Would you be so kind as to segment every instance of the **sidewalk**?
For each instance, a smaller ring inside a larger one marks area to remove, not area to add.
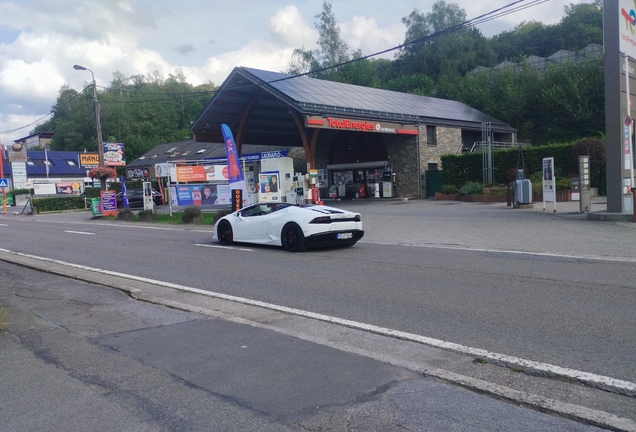
[[[562,417],[570,417],[619,430],[636,430],[636,423],[597,407],[629,414],[631,402],[616,395],[555,381],[550,396],[575,390],[582,405],[565,403],[537,393],[547,379],[524,376],[490,364],[474,364],[471,358],[288,314],[112,277],[91,275],[96,284],[119,285],[118,291],[74,279],[90,277],[79,270],[47,268],[53,272],[67,272],[70,278],[50,275],[44,285],[39,272],[20,268],[20,283],[15,282],[17,268],[0,260],[0,303],[9,310],[9,334],[0,335],[0,382],[0,415],[3,431],[45,430],[49,431],[174,430],[209,431],[355,431],[474,431],[499,430],[532,431],[595,431],[600,429]],[[556,416],[529,409],[526,405],[561,414]],[[495,394],[496,398],[484,396],[480,392]]]

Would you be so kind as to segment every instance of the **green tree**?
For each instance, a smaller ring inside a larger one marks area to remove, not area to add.
[[[107,89],[98,91],[98,98],[101,108],[100,119],[104,141],[124,142],[127,160],[133,160],[160,143],[190,139],[190,122],[194,120],[208,102],[215,87],[210,83],[195,87],[187,82],[183,73],[178,70],[165,79],[158,72],[127,77],[118,72],[114,73],[112,81]],[[56,103],[53,107],[53,118],[38,127],[38,131],[53,131],[52,150],[84,151],[97,151],[96,129],[94,117],[92,91],[86,91],[80,94],[67,87],[62,87]]]
[[[494,64],[495,57],[486,38],[477,29],[469,27],[454,31],[450,33],[436,36],[440,32],[457,26],[466,21],[466,12],[457,5],[440,0],[433,5],[430,13],[421,13],[416,9],[401,21],[406,25],[405,46],[398,55],[397,67],[401,75],[426,75],[435,80],[445,74],[464,74],[479,65],[490,65]]]
[[[294,75],[331,67],[349,61],[350,57],[348,53],[349,47],[340,36],[340,29],[333,13],[331,3],[323,0],[322,13],[315,15],[316,20],[315,27],[319,33],[319,38],[317,42],[318,48],[313,50],[307,50],[303,47],[294,50],[291,60],[286,73]],[[328,79],[337,73],[337,67],[331,70],[319,72],[313,75],[316,77]]]

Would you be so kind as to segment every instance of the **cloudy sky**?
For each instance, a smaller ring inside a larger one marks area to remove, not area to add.
[[[62,84],[80,90],[91,80],[90,72],[73,70],[73,64],[83,65],[93,71],[98,86],[107,86],[116,71],[128,76],[158,71],[165,76],[180,68],[193,85],[210,81],[219,86],[235,66],[246,66],[282,72],[287,66],[294,48],[315,49],[317,33],[314,27],[315,15],[322,11],[322,0],[132,0],[0,0],[0,141],[5,145],[28,135],[34,125],[26,126],[50,113]],[[417,8],[421,12],[429,12],[434,0],[368,0],[362,1],[332,0],[332,9],[341,28],[341,36],[352,49],[361,49],[364,54],[370,54],[401,44],[404,40],[405,28],[400,19]],[[581,0],[551,0],[544,3],[484,24],[479,28],[487,36],[511,29],[520,22],[534,20],[553,24],[562,18],[564,6]],[[509,3],[513,0],[455,0],[471,19]]]

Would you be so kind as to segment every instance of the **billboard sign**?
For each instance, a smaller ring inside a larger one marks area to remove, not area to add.
[[[126,162],[123,143],[115,143],[103,142],[104,162],[104,166],[125,166]]]
[[[8,156],[9,162],[27,162],[27,148],[25,143],[19,143],[17,142],[8,147]]]
[[[99,153],[79,153],[79,160],[80,168],[84,169],[88,169],[95,168],[99,166]]]

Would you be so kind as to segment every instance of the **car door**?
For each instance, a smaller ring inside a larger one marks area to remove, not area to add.
[[[267,241],[266,236],[268,222],[271,217],[270,214],[272,210],[271,205],[267,204],[256,204],[258,205],[251,206],[241,211],[239,218],[235,226],[234,233],[234,241],[241,241],[259,243]]]

